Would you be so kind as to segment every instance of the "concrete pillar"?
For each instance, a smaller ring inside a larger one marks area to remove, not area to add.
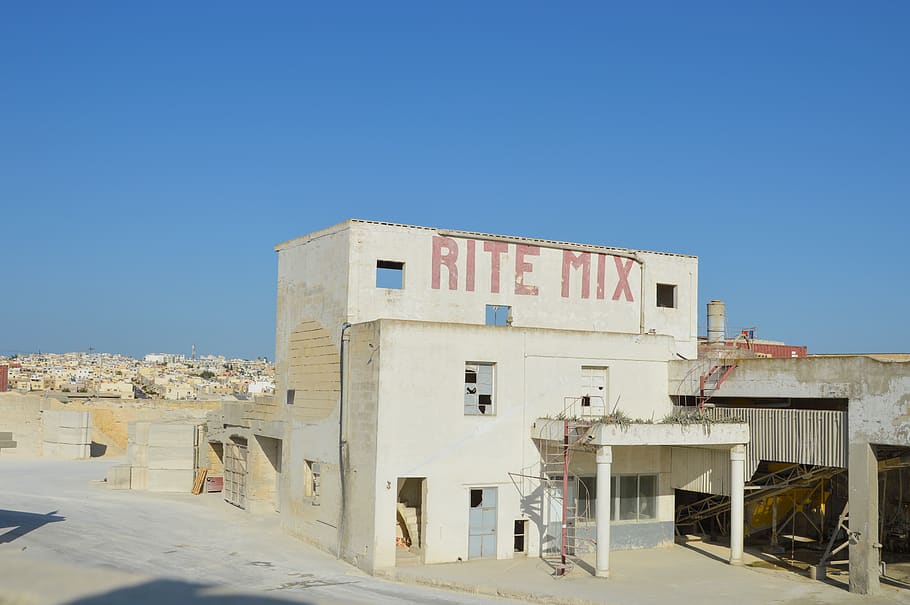
[[[596,577],[609,577],[610,528],[611,516],[611,484],[612,446],[598,446],[596,454],[596,504],[595,511],[596,533]]]
[[[880,592],[879,574],[880,552],[878,531],[879,527],[878,478],[878,461],[869,443],[850,443],[848,463],[849,501],[849,512],[848,525],[855,538],[849,546],[849,588],[852,593],[875,595]]]
[[[731,463],[731,506],[730,521],[731,525],[730,534],[730,565],[742,565],[744,524],[745,451],[745,445],[737,445],[732,448],[730,453]]]

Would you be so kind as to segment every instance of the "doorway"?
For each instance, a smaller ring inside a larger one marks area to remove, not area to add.
[[[477,558],[495,558],[497,545],[496,537],[497,521],[497,487],[485,487],[483,488],[470,488],[469,493],[469,542],[468,557],[472,559]]]
[[[425,511],[426,493],[426,477],[411,477],[397,479],[396,526],[396,565],[402,565],[421,562],[424,557],[424,545],[426,525]]]
[[[223,489],[225,501],[242,509],[246,509],[246,488],[248,449],[247,439],[239,436],[233,436],[224,445],[224,482]]]

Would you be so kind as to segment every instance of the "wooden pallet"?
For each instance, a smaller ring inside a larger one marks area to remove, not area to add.
[[[197,472],[195,478],[194,484],[192,490],[192,494],[197,495],[201,494],[204,486],[208,470],[207,468],[200,468]]]

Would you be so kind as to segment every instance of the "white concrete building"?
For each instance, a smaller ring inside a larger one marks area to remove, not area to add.
[[[404,557],[431,563],[464,559],[546,555],[597,549],[597,575],[609,575],[609,549],[661,546],[674,541],[674,489],[697,474],[715,474],[718,493],[735,494],[732,514],[742,516],[742,447],[748,440],[748,426],[734,423],[713,429],[659,423],[674,410],[668,389],[668,361],[697,356],[697,259],[689,256],[352,220],[276,246],[279,264],[276,351],[276,402],[272,407],[259,402],[242,417],[223,418],[226,486],[233,468],[250,468],[241,493],[231,497],[237,506],[279,509],[284,527],[325,545],[368,571],[393,566]],[[738,562],[742,547],[742,533],[733,535],[731,561]],[[568,431],[572,454],[566,458],[562,441]],[[555,418],[565,415],[584,418],[568,423]],[[626,425],[624,418],[641,419],[641,424]]]

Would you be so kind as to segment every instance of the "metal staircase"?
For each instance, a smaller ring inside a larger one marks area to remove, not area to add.
[[[558,550],[551,549],[543,553],[543,559],[554,568],[554,576],[563,577],[575,567],[575,558],[580,551],[582,543],[594,543],[593,539],[583,537],[578,534],[578,525],[592,519],[589,494],[587,488],[577,475],[570,470],[571,452],[575,450],[585,449],[588,438],[595,425],[595,418],[604,416],[605,407],[601,398],[585,396],[565,399],[563,417],[552,421],[562,423],[562,442],[544,441],[541,447],[541,476],[545,495],[549,503],[551,516],[554,508],[560,511],[560,538]]]
[[[736,367],[736,363],[719,363],[721,364],[711,366],[707,374],[700,376],[699,387],[699,394],[697,398],[698,407],[702,409],[729,376]]]

